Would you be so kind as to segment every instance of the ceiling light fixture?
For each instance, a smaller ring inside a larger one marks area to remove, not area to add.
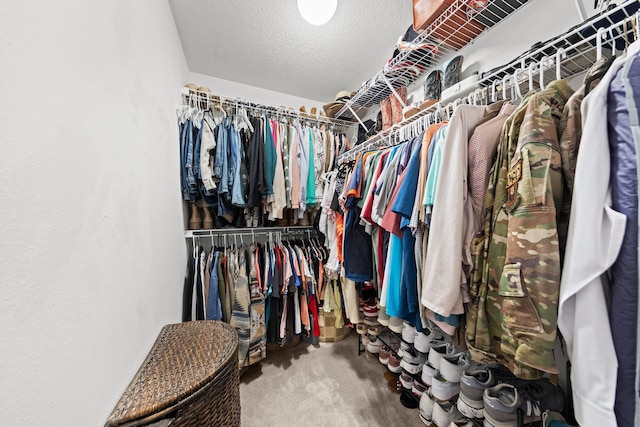
[[[328,22],[333,16],[337,8],[337,0],[297,0],[298,9],[303,18],[312,25],[322,25]]]

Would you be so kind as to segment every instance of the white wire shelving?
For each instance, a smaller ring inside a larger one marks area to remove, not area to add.
[[[339,157],[339,162],[354,160],[358,153],[381,147],[392,146],[420,134],[431,124],[448,117],[455,107],[463,103],[472,103],[494,101],[499,97],[504,98],[508,90],[518,90],[521,94],[534,87],[540,87],[555,79],[569,78],[586,72],[602,54],[604,48],[612,55],[634,41],[640,39],[640,0],[628,0],[552,39],[537,45],[505,65],[483,73],[470,92],[463,97],[439,102],[385,131],[380,132]]]
[[[411,42],[413,48],[403,50],[360,88],[352,98],[341,109],[335,117],[357,119],[360,114],[369,107],[383,100],[401,86],[409,86],[435,65],[441,64],[454,56],[456,52],[486,31],[512,14],[531,0],[490,0],[482,9],[472,9],[469,0],[454,0],[446,10]]]

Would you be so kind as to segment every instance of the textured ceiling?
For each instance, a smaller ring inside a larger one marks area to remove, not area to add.
[[[267,1],[263,0],[169,0],[190,71],[328,103],[339,90],[354,90],[380,70],[392,54],[398,37],[404,33],[412,21],[411,0],[339,0],[336,14],[329,23],[318,27],[307,23],[298,12],[296,0]]]

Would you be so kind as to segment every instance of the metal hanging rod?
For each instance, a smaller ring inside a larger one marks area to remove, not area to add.
[[[247,236],[268,235],[271,233],[280,233],[284,235],[305,234],[315,233],[315,229],[311,226],[289,226],[285,227],[267,227],[245,228],[228,228],[200,230],[187,230],[185,233],[185,238],[189,239],[222,235],[242,235]]]
[[[628,30],[619,31],[619,27],[635,20],[636,26],[635,40],[640,39],[640,12],[630,13],[628,7],[639,0],[629,0],[599,15],[597,20],[586,22],[538,47],[527,52],[516,59],[479,79],[471,93],[450,101],[438,102],[388,130],[380,132],[354,148],[342,154],[338,159],[339,163],[355,159],[358,153],[384,146],[393,146],[405,140],[406,135],[416,135],[416,129],[425,129],[428,124],[441,120],[448,111],[463,103],[495,102],[500,92],[504,95],[507,89],[515,88],[527,83],[533,85],[534,75],[538,74],[541,82],[575,76],[588,70],[598,58],[603,46],[610,46],[615,52],[615,46],[622,41],[627,42]],[[548,75],[554,71],[553,77]]]
[[[326,117],[318,114],[314,115],[307,113],[296,111],[292,108],[270,106],[239,99],[235,99],[227,98],[207,92],[183,87],[181,91],[185,105],[191,105],[197,108],[201,108],[208,109],[212,106],[218,105],[222,107],[231,108],[242,108],[257,112],[270,114],[275,116],[327,124],[343,128],[344,129],[354,124],[354,122]]]

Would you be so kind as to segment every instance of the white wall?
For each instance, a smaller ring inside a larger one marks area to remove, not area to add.
[[[138,368],[164,324],[180,321],[182,282],[186,260],[179,183],[177,132],[174,109],[180,103],[179,91],[189,75],[168,3],[150,0],[95,2],[72,0],[61,2],[4,2],[0,16],[0,178],[0,279],[2,283],[0,302],[0,424],[8,426],[101,426]]]
[[[233,99],[237,98],[266,105],[290,107],[298,111],[301,106],[305,106],[307,112],[310,112],[312,107],[316,107],[318,111],[322,111],[323,102],[299,97],[283,93],[218,78],[194,72],[189,72],[189,82],[202,86],[208,87],[214,94]]]

